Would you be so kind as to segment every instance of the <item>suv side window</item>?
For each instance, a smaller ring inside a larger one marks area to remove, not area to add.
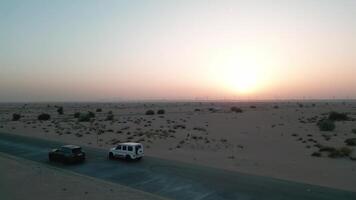
[[[133,147],[132,146],[128,146],[128,151],[132,151],[133,149]]]
[[[65,154],[72,154],[72,153],[71,149],[65,148],[61,148],[61,151]]]
[[[126,150],[126,146],[123,146],[122,150]]]
[[[120,145],[118,145],[116,149],[119,150],[121,150],[122,146]]]

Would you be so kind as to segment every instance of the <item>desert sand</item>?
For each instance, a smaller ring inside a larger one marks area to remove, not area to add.
[[[279,101],[277,102],[162,102],[158,103],[148,102],[126,103],[43,103],[33,104],[29,103],[5,104],[0,104],[0,132],[10,133],[59,141],[67,143],[108,149],[120,142],[126,142],[130,141],[144,143],[145,155],[203,165],[246,173],[318,185],[352,191],[356,191],[356,161],[352,160],[356,158],[356,148],[345,143],[345,139],[356,138],[356,121],[356,102],[350,101],[343,102],[339,101]],[[335,121],[335,130],[329,131],[321,131],[317,125],[318,120],[326,118],[331,111],[342,113],[347,113],[348,120]],[[322,147],[331,147],[338,150],[343,148],[348,151],[347,155],[338,155],[329,157],[330,151]],[[50,115],[50,120],[37,120],[40,113],[46,113]],[[95,116],[86,121],[84,115],[90,110]],[[16,121],[12,120],[14,112],[22,116]],[[153,110],[155,114],[150,116],[145,113],[149,110]],[[74,117],[75,112],[81,112],[79,119]],[[57,111],[59,107],[63,107],[63,115]],[[161,109],[165,110],[165,114],[156,114]],[[236,107],[234,111],[230,109]]]
[[[79,199],[94,200],[101,199],[105,200],[120,199],[130,199],[134,200],[143,199],[164,199],[159,197],[120,185],[107,182],[61,170],[49,168],[39,163],[34,162],[17,158],[2,154],[0,154],[0,169],[1,173],[0,184],[0,189],[1,199],[7,200],[18,200],[27,199],[46,200]]]

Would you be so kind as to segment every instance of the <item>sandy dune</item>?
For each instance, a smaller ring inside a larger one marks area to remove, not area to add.
[[[335,122],[336,128],[330,132],[320,131],[316,124],[318,120],[326,116],[330,111],[347,112],[349,117],[356,119],[356,102],[239,102],[223,103],[210,102],[198,103],[182,102],[178,103],[75,103],[25,104],[1,104],[0,109],[0,132],[12,133],[89,146],[93,146],[106,149],[119,142],[138,141],[144,143],[146,155],[177,160],[254,174],[355,191],[356,173],[356,162],[349,159],[356,156],[356,147],[344,144],[345,139],[356,137],[352,130],[356,128],[356,122],[352,120],[340,121]],[[338,158],[328,158],[328,152],[321,152],[321,157],[310,156],[314,152],[318,152],[321,145],[337,148],[346,147],[352,151],[350,155]],[[89,110],[96,115],[88,122],[79,122],[74,116],[75,112],[87,113]],[[155,110],[164,109],[166,114],[145,115],[147,110]],[[47,121],[40,121],[36,118],[42,113],[47,113],[51,115],[51,119]],[[20,114],[21,118],[17,121],[11,121],[14,113]],[[240,108],[243,112],[231,112],[233,106]],[[63,115],[57,112],[58,106],[63,106]],[[108,120],[109,111],[113,112],[113,120]]]

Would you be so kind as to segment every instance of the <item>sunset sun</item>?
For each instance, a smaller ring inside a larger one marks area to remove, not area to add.
[[[244,94],[253,92],[256,88],[258,86],[258,82],[257,71],[254,69],[250,67],[241,67],[237,66],[232,68],[227,68],[226,74],[225,77],[225,83],[231,90],[235,90],[240,93]]]
[[[262,79],[261,75],[262,71],[262,64],[257,62],[257,58],[251,55],[242,54],[237,53],[232,55],[226,56],[221,56],[213,62],[213,76],[217,77],[218,84],[225,88],[232,93],[239,94],[250,94],[254,92],[261,87],[261,83]]]

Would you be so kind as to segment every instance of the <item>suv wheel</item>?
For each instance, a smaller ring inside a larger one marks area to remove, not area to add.
[[[109,155],[109,159],[112,160],[114,159],[114,156],[112,152],[110,152]]]
[[[125,156],[126,160],[131,160],[131,157],[128,155]]]

